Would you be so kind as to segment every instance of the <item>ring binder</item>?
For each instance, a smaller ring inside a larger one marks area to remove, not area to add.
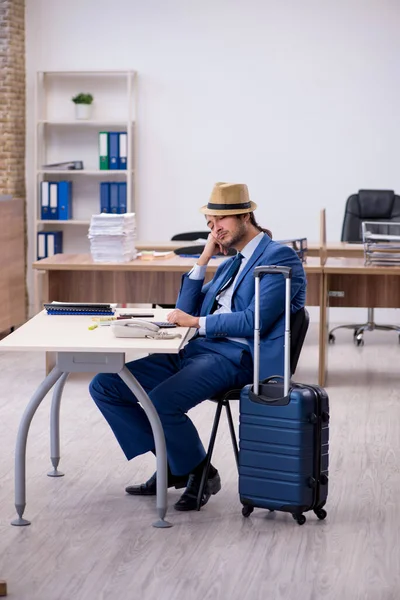
[[[67,303],[55,302],[53,303],[44,303],[44,307],[49,315],[113,315],[114,311],[111,305],[106,303]]]
[[[63,162],[48,164],[42,166],[43,169],[52,168],[64,169],[69,170],[83,170],[84,168],[83,161],[66,161],[64,162]]]

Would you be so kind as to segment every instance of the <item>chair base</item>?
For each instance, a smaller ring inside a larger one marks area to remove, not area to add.
[[[360,346],[364,345],[364,341],[363,336],[365,331],[372,331],[376,330],[389,331],[397,331],[399,334],[399,344],[400,342],[400,326],[390,325],[383,325],[377,324],[373,321],[362,324],[356,324],[342,325],[334,327],[329,333],[329,337],[328,339],[329,343],[333,344],[336,338],[333,332],[339,329],[353,329],[354,331],[353,336],[355,345]]]

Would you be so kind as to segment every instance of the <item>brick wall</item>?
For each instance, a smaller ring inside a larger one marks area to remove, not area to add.
[[[25,198],[25,0],[0,0],[0,194],[10,194],[15,197]]]

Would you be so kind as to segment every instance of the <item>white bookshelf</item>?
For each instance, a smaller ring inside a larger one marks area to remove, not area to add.
[[[87,236],[91,215],[100,213],[100,181],[125,181],[127,185],[127,212],[135,212],[135,144],[137,77],[134,71],[42,71],[37,73],[35,95],[35,130],[34,157],[35,171],[34,194],[34,261],[37,256],[37,232],[43,231],[63,230],[63,253],[88,253],[90,248]],[[72,208],[73,218],[69,220],[41,220],[41,200],[40,187],[42,181],[58,181],[63,180],[72,181]],[[99,135],[101,131],[127,132],[127,170],[100,170],[99,165]],[[91,120],[75,120],[75,106],[71,98],[79,93],[91,93],[94,97]],[[45,169],[43,165],[68,161],[83,161],[84,170]]]

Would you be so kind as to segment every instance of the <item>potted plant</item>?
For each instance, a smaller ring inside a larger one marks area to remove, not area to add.
[[[93,95],[86,93],[79,93],[75,97],[71,98],[75,105],[75,115],[76,119],[90,119],[92,110]]]

